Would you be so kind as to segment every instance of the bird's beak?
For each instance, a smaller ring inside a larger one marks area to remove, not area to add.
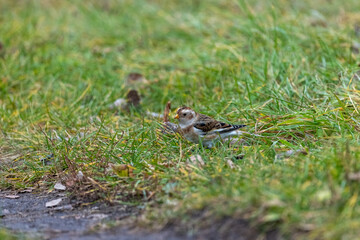
[[[178,119],[179,119],[179,115],[177,113],[175,117],[173,118]]]

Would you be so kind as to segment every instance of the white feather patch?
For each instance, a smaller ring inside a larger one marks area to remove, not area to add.
[[[203,135],[207,133],[203,131],[202,130],[195,127],[193,127],[194,132],[199,135]]]

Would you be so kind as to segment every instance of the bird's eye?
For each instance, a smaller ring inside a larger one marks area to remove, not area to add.
[[[183,116],[186,116],[188,114],[184,113],[183,112]]]

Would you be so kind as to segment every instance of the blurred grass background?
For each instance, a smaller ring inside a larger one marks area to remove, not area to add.
[[[286,237],[310,239],[354,239],[359,235],[360,213],[358,196],[360,177],[356,177],[359,170],[359,102],[360,2],[355,0],[343,1],[316,0],[292,1],[279,0],[239,1],[164,1],[158,0],[138,1],[58,1],[52,0],[14,1],[0,0],[0,116],[1,184],[2,188],[23,188],[31,186],[52,187],[57,179],[66,182],[79,169],[103,187],[93,186],[101,197],[110,201],[119,201],[152,200],[148,204],[148,218],[152,220],[152,214],[161,215],[157,222],[164,225],[171,219],[185,219],[182,224],[196,229],[209,225],[225,216],[235,219],[246,219],[261,231],[277,228]],[[145,114],[146,110],[160,113],[169,99],[174,107],[185,104],[222,121],[249,124],[249,133],[242,138],[245,144],[235,147],[219,144],[215,150],[206,150],[185,141],[177,136],[158,137],[156,131],[161,121]],[[137,88],[142,97],[142,109],[128,113],[108,108],[116,99],[124,97],[129,90],[124,81],[130,72],[140,72],[150,81]],[[130,165],[135,173],[131,174],[116,169],[108,172],[109,164]],[[200,155],[205,162],[205,166],[190,165],[185,162],[192,155]],[[284,156],[285,151],[306,151],[308,156]],[[54,159],[47,165],[40,159],[54,153]],[[229,167],[228,159],[234,160],[234,167]],[[202,213],[196,218],[192,214],[195,210]],[[240,154],[244,155],[243,160],[236,160]]]

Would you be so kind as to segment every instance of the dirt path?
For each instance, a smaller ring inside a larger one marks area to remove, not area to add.
[[[15,233],[34,239],[45,239],[68,240],[68,239],[91,240],[103,239],[110,240],[186,240],[194,239],[199,240],[216,240],[220,239],[231,240],[242,240],[255,239],[259,237],[266,240],[274,240],[281,239],[276,230],[272,231],[260,236],[258,232],[245,221],[240,219],[236,220],[230,218],[226,218],[213,222],[210,227],[200,230],[195,236],[189,237],[184,233],[174,232],[171,227],[166,230],[158,232],[153,232],[127,225],[109,228],[112,222],[121,221],[131,216],[135,216],[141,213],[141,209],[136,206],[122,205],[110,206],[103,203],[85,204],[77,200],[70,200],[68,196],[63,192],[56,192],[48,194],[22,193],[17,193],[18,198],[14,199],[7,198],[13,192],[0,192],[0,229],[5,228]],[[63,199],[60,204],[51,208],[46,208],[46,203],[59,198]]]
[[[169,231],[153,233],[145,231],[133,230],[123,227],[115,227],[105,230],[101,229],[101,224],[108,223],[112,221],[120,220],[139,214],[140,210],[138,207],[125,205],[110,206],[98,203],[85,206],[81,206],[78,202],[71,200],[62,192],[47,194],[21,193],[17,199],[11,199],[4,197],[11,194],[10,192],[0,192],[0,226],[9,229],[14,232],[24,234],[25,236],[37,239],[55,239],[59,240],[72,239],[90,240],[95,239],[124,239],[122,240],[143,239],[157,240],[166,239],[174,240],[183,239],[192,239],[184,236],[179,236]],[[58,206],[51,208],[45,206],[46,202],[60,198],[63,199]]]

